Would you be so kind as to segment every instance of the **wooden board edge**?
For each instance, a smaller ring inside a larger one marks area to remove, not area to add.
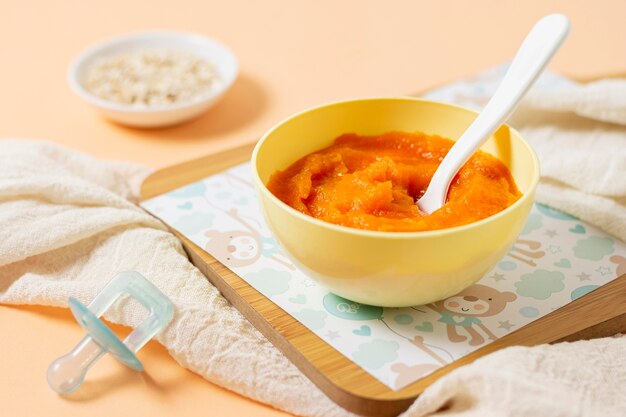
[[[606,337],[611,337],[621,333],[626,333],[626,312],[620,315],[599,323],[553,342],[554,343],[569,342],[573,342],[581,340],[588,340]]]
[[[175,189],[189,183],[201,180],[207,176],[229,168],[236,164],[245,162],[249,157],[256,143],[254,142],[244,144],[215,153],[207,155],[188,161],[157,170],[146,177],[140,187],[139,200],[143,201]],[[210,171],[205,170],[207,166],[211,166]]]

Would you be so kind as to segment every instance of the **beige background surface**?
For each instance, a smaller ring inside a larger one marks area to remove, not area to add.
[[[570,37],[550,68],[576,79],[625,72],[626,1],[507,1],[499,0],[455,1],[287,1],[212,1],[164,0],[54,1],[4,0],[0,5],[0,63],[0,137],[45,138],[103,158],[126,159],[158,168],[256,139],[277,121],[299,110],[328,101],[354,97],[407,94],[462,77],[510,59],[533,22],[543,15],[557,10],[570,16],[573,27]],[[139,354],[148,371],[143,375],[127,370],[110,359],[103,359],[90,373],[84,388],[65,400],[47,389],[44,372],[49,362],[72,347],[83,335],[66,310],[49,308],[1,306],[0,311],[0,396],[3,416],[107,416],[120,413],[136,416],[254,415],[259,416],[284,414],[226,391],[177,366],[160,346],[152,342]],[[196,32],[217,38],[230,46],[240,60],[241,77],[217,107],[192,123],[161,130],[133,130],[104,121],[69,90],[65,77],[70,60],[89,45],[118,34],[151,29],[168,29]]]

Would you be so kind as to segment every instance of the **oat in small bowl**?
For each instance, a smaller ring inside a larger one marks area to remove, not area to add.
[[[235,57],[225,46],[207,37],[191,34],[168,32],[148,32],[115,38],[91,48],[78,57],[71,66],[69,76],[70,85],[76,93],[100,110],[106,117],[122,124],[138,127],[161,127],[180,123],[198,116],[211,107],[223,95],[236,79],[238,67]]]

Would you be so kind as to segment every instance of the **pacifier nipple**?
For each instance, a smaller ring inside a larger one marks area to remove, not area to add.
[[[81,385],[88,370],[96,361],[106,353],[100,346],[96,344],[90,336],[87,336],[69,353],[55,360],[49,367],[47,373],[47,378],[49,386],[58,393],[63,394],[68,394],[74,391]]]
[[[109,282],[87,308],[73,297],[69,297],[69,306],[77,321],[88,333],[71,352],[53,361],[47,371],[48,384],[57,393],[68,394],[80,387],[89,368],[107,352],[118,360],[134,370],[143,371],[143,367],[135,355],[153,336],[167,325],[173,316],[173,307],[170,300],[151,283],[135,271],[121,272]],[[148,318],[131,332],[123,342],[98,318],[123,294],[129,294],[140,302],[149,312]]]

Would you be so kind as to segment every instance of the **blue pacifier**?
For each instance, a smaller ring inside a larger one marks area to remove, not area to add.
[[[69,394],[80,387],[89,368],[107,352],[125,365],[137,371],[144,371],[143,366],[135,355],[151,338],[168,324],[173,316],[173,306],[170,300],[155,286],[139,273],[132,271],[120,272],[112,279],[87,307],[73,297],[69,297],[69,306],[75,318],[87,333],[86,337],[69,353],[53,361],[47,370],[47,380],[50,387],[59,394]],[[123,342],[98,318],[123,294],[128,294],[140,302],[149,312],[148,318],[132,331]]]

